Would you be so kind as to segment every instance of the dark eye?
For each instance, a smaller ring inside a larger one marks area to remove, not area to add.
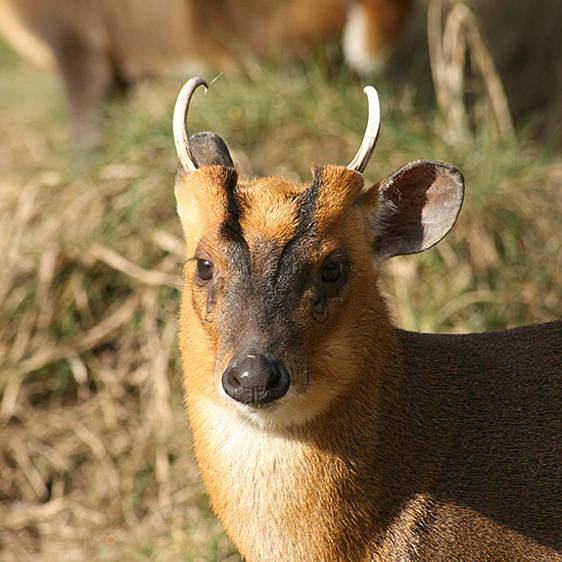
[[[321,279],[323,283],[330,284],[334,284],[340,282],[343,278],[344,272],[344,268],[342,262],[333,262],[325,264],[322,268],[321,273]]]
[[[214,267],[213,263],[209,260],[205,259],[197,259],[197,275],[201,281],[208,281],[213,277],[214,271]]]
[[[338,260],[336,256],[328,257],[320,269],[318,277],[319,279],[319,289],[323,298],[331,298],[339,295],[340,290],[345,284],[347,280],[349,265],[348,260],[339,258]]]

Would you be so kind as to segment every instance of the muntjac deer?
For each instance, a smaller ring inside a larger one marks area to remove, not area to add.
[[[186,118],[192,93],[205,81],[193,78],[181,89],[174,115],[174,135],[179,162],[175,191],[187,245],[186,278],[179,321],[187,406],[199,467],[213,507],[242,555],[249,561],[345,561],[413,560],[562,561],[562,322],[482,334],[444,335],[410,333],[393,327],[377,285],[377,268],[388,257],[427,250],[452,228],[463,201],[463,175],[449,163],[414,161],[367,190],[361,176],[373,149],[380,125],[377,92],[368,86],[369,116],[365,139],[350,165],[315,167],[311,183],[301,184],[279,177],[241,181],[223,140],[209,132],[188,137]]]

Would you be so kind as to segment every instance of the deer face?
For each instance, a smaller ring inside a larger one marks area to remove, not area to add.
[[[374,276],[369,249],[368,226],[357,199],[364,181],[358,173],[339,167],[317,168],[310,184],[296,184],[281,178],[269,178],[249,184],[240,184],[233,169],[212,166],[179,178],[177,188],[180,212],[188,241],[188,258],[185,269],[186,285],[180,326],[189,328],[189,334],[208,341],[206,353],[214,356],[210,376],[213,382],[208,389],[220,400],[230,402],[242,412],[259,420],[285,420],[302,419],[321,409],[345,388],[358,360],[353,349],[368,317],[361,300],[370,308],[374,287]],[[189,363],[195,358],[186,350]],[[350,350],[342,357],[342,349]]]
[[[187,244],[186,279],[180,319],[180,343],[186,376],[187,395],[202,397],[231,409],[264,426],[286,426],[305,422],[321,413],[367,370],[377,352],[378,334],[389,328],[384,305],[376,289],[376,264],[391,255],[420,251],[438,241],[452,227],[462,200],[462,176],[453,168],[444,164],[421,162],[410,164],[370,190],[364,190],[362,175],[355,169],[333,166],[315,168],[310,183],[298,184],[276,176],[247,183],[240,181],[223,141],[211,134],[192,136],[184,155],[188,160],[180,166],[176,182],[176,197]]]

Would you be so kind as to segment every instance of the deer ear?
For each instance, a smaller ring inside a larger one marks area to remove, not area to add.
[[[194,159],[194,163],[198,168],[204,166],[221,165],[231,168],[235,168],[227,146],[221,137],[212,132],[201,132],[191,136],[189,140],[191,153]]]
[[[450,231],[456,220],[463,202],[464,188],[464,178],[459,170],[446,163],[427,161],[415,161],[404,166],[372,188],[370,196],[378,198],[374,219],[374,250],[376,259],[379,263],[395,255],[409,254],[424,251],[437,243]]]

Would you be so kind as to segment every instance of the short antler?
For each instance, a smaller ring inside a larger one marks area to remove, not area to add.
[[[362,143],[357,153],[351,162],[347,166],[348,169],[362,173],[366,167],[370,159],[372,153],[375,147],[378,136],[381,121],[380,116],[380,108],[378,95],[374,87],[370,86],[366,86],[363,91],[367,95],[369,111],[368,122]]]
[[[203,78],[198,77],[188,80],[179,93],[174,109],[173,122],[173,130],[175,145],[178,157],[183,169],[189,173],[195,171],[198,167],[196,160],[190,146],[186,120],[190,102],[194,92],[199,86],[209,87],[207,83]],[[367,95],[369,112],[367,127],[360,148],[352,161],[346,167],[351,170],[363,173],[369,161],[377,141],[381,121],[378,95],[374,87],[366,86],[363,91]]]
[[[195,171],[198,167],[195,162],[189,143],[189,136],[186,121],[188,111],[191,98],[195,90],[200,86],[208,87],[207,83],[203,78],[197,77],[188,80],[181,90],[179,94],[175,105],[173,117],[173,132],[176,151],[180,162],[184,170],[189,173]]]

